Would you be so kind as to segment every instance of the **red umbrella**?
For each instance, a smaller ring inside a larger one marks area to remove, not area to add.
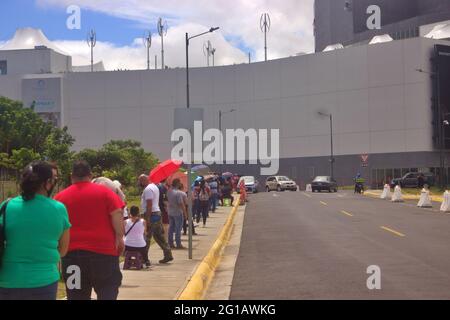
[[[152,183],[158,183],[166,179],[176,172],[181,166],[182,165],[182,161],[169,159],[159,164],[150,172],[149,179]]]

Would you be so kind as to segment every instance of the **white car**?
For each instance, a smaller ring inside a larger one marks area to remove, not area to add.
[[[292,180],[285,176],[272,176],[267,178],[265,187],[267,192],[274,191],[284,191],[286,190],[297,191],[298,187],[296,183]]]

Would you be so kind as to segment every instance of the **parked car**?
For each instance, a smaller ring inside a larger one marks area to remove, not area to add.
[[[267,192],[274,191],[284,191],[286,190],[297,191],[298,187],[296,183],[292,180],[289,178],[285,176],[270,176],[272,177],[268,177],[265,184],[265,188]]]
[[[393,188],[398,185],[403,188],[416,188],[419,186],[418,179],[421,174],[424,176],[424,184],[426,184],[429,186],[433,186],[435,183],[435,178],[434,174],[430,173],[408,172],[410,173],[405,174],[402,178],[397,178],[392,180],[390,184],[391,187]]]
[[[318,176],[311,182],[312,191],[315,192],[327,191],[331,193],[332,192],[337,192],[338,190],[338,186],[336,181],[334,180],[329,176]]]
[[[242,180],[244,180],[245,185],[246,189],[247,192],[256,193],[258,192],[258,187],[259,183],[258,182],[255,178],[254,176],[242,176],[239,180],[238,184],[237,193],[240,193],[240,189],[239,187],[240,185]]]

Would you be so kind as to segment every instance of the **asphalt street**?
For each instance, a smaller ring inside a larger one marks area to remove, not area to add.
[[[251,195],[246,211],[239,255],[237,260],[230,299],[450,299],[450,215],[439,213],[437,205],[433,210],[417,208],[414,203],[397,204],[341,191],[337,194],[293,192],[274,192]],[[381,271],[381,290],[367,288],[368,273],[367,267],[377,265]]]

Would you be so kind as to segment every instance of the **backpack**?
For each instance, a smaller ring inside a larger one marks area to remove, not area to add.
[[[207,191],[206,192],[206,188],[202,189],[200,189],[199,194],[199,200],[202,201],[209,201],[209,195]]]

